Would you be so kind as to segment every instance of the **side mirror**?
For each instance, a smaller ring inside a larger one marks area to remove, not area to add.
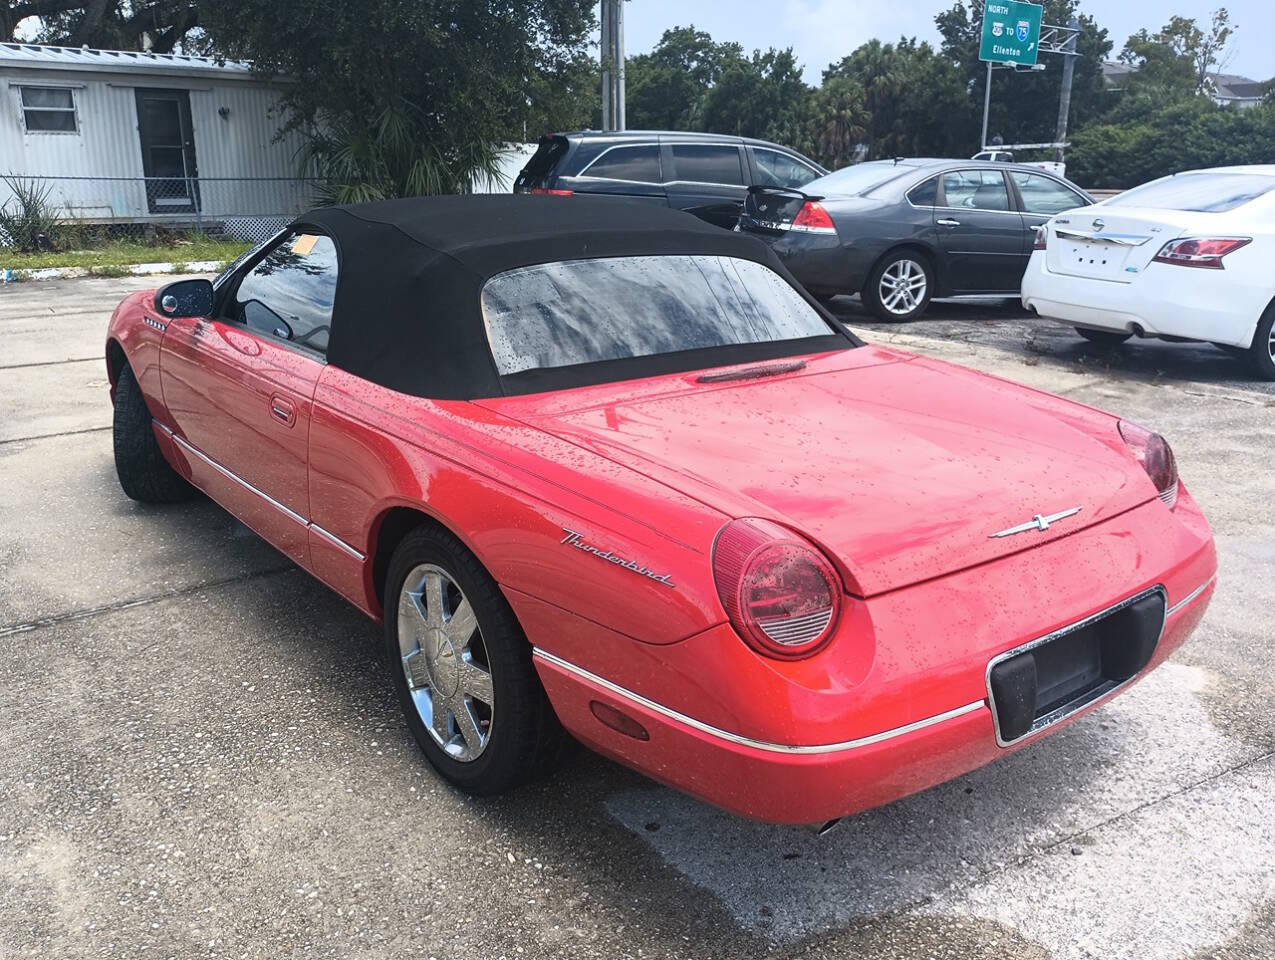
[[[163,316],[171,318],[194,317],[206,317],[212,313],[214,302],[214,290],[211,282],[206,279],[190,279],[170,283],[156,292],[154,303],[155,309]]]

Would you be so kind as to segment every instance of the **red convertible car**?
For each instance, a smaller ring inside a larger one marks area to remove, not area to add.
[[[416,199],[313,211],[210,282],[196,278],[127,297],[115,312],[106,341],[118,475],[126,495],[145,502],[177,501],[197,487],[383,626],[397,692],[414,737],[439,774],[470,793],[496,793],[551,767],[569,735],[659,780],[750,818],[793,823],[825,822],[958,776],[1038,738],[1126,687],[1170,655],[1200,622],[1216,578],[1213,538],[1162,437],[1116,416],[982,374],[857,340],[804,293],[766,245],[677,212],[606,200],[502,196]]]

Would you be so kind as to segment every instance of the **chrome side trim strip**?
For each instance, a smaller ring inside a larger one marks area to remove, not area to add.
[[[1211,586],[1216,582],[1216,573],[1202,584],[1192,591],[1184,598],[1168,608],[1166,615],[1166,619],[1174,615],[1193,603]]]
[[[224,476],[250,492],[256,495],[277,509],[290,519],[302,526],[309,526],[307,519],[276,500],[206,455],[201,451],[170,430],[169,433],[173,441],[189,453],[197,457]]]
[[[208,456],[181,437],[176,435],[172,429],[160,421],[152,419],[153,424],[161,430],[183,449],[203,461],[224,476],[265,501],[298,524],[306,527],[336,546],[361,563],[366,559],[365,555],[330,532],[305,518],[268,495]]]
[[[365,555],[341,539],[315,523],[311,522],[309,526],[312,531],[324,539],[341,549],[349,555],[361,562],[365,559]]]
[[[789,745],[761,741],[723,730],[688,716],[624,688],[538,647],[533,649],[533,655],[578,677],[591,682],[622,698],[715,738],[738,745],[769,752],[794,755],[828,754],[848,751],[882,742],[965,715],[985,707],[985,702],[981,700],[899,727],[858,739],[836,743],[816,745]]]

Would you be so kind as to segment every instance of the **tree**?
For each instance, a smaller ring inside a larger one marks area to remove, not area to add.
[[[738,43],[716,43],[709,34],[692,26],[675,27],[665,31],[660,42],[651,53],[628,57],[626,61],[626,125],[633,129],[692,129],[696,123],[696,110],[703,96],[721,75],[727,64],[743,57],[743,49]]]
[[[1175,16],[1154,35],[1143,29],[1130,36],[1121,53],[1122,60],[1139,68],[1131,79],[1129,89],[1134,95],[1146,92],[1166,96],[1199,95],[1209,93],[1212,76],[1224,68],[1229,59],[1227,47],[1237,27],[1231,24],[1227,8],[1220,8],[1211,14],[1207,31],[1200,28],[1194,19]]]
[[[553,122],[548,111],[538,121],[528,110],[527,99],[560,74],[580,71],[588,31],[594,25],[592,0],[362,0],[358,4],[339,0],[221,0],[200,11],[210,47],[217,55],[251,60],[259,76],[290,78],[282,93],[286,129],[298,129],[309,139],[305,156],[329,182],[326,199],[345,202],[463,190],[476,175],[494,171],[499,148],[510,139],[521,139],[523,124]]]
[[[849,79],[861,93],[865,144],[871,157],[887,157],[903,155],[948,155],[965,149],[970,130],[976,122],[962,69],[927,43],[906,37],[893,44],[869,41],[824,71],[824,88],[839,79]]]
[[[813,97],[807,138],[814,158],[832,171],[851,164],[857,157],[858,147],[862,143],[870,117],[865,106],[865,95],[857,80],[847,76],[835,75],[826,78]]]
[[[750,58],[732,57],[727,59],[717,80],[703,95],[696,113],[704,130],[783,142],[800,149],[804,147],[809,123],[812,91],[802,78],[802,70],[790,48],[783,50],[755,51]]]
[[[200,25],[199,10],[194,0],[19,0],[0,3],[0,32],[5,40],[12,41],[23,21],[38,17],[37,42],[77,47],[85,45],[106,49],[149,49],[162,53],[170,52],[191,36],[191,32]]]

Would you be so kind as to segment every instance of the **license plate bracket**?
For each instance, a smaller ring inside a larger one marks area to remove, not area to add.
[[[1165,588],[1157,586],[1085,619],[996,656],[988,665],[986,680],[999,745],[1006,746],[1038,732],[1124,686],[1150,662],[1162,633],[1167,608]]]

